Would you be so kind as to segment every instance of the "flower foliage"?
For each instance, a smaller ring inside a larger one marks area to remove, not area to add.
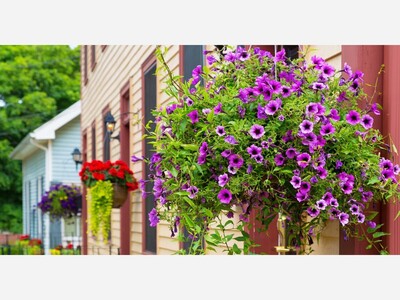
[[[113,198],[113,187],[111,181],[104,181],[100,180],[95,183],[93,187],[88,190],[87,197],[89,205],[89,230],[93,235],[94,237],[98,238],[102,235],[104,243],[107,243],[110,229],[111,229],[111,217]]]
[[[109,181],[116,184],[127,187],[128,191],[133,191],[138,189],[138,183],[131,170],[130,170],[128,166],[124,161],[118,160],[114,162],[108,161],[104,162],[97,160],[92,160],[94,161],[84,163],[81,170],[80,169],[79,175],[83,183],[88,187],[94,186],[96,182],[101,181]]]
[[[42,211],[44,213],[49,213],[51,218],[59,218],[63,217],[68,218],[77,215],[81,209],[82,195],[79,187],[72,185],[58,183],[51,186],[49,190],[42,196],[41,200],[38,204],[38,206]]]
[[[182,82],[172,74],[164,60],[165,53],[159,48],[157,54],[163,70],[169,73],[165,91],[175,99],[164,107],[153,111],[156,121],[156,129],[147,136],[154,144],[156,151],[150,158],[144,158],[153,173],[141,183],[142,195],[147,197],[146,184],[152,187],[156,205],[149,216],[152,227],[162,220],[169,222],[172,236],[178,232],[179,225],[184,226],[192,240],[191,250],[209,248],[221,243],[227,246],[229,253],[242,253],[235,242],[244,242],[243,252],[248,252],[251,242],[248,235],[243,229],[249,222],[250,213],[254,212],[263,225],[257,230],[266,231],[270,223],[278,213],[284,213],[289,221],[289,246],[297,248],[304,246],[311,236],[319,233],[328,220],[337,220],[348,235],[367,238],[370,247],[378,245],[383,232],[375,232],[380,227],[374,221],[374,203],[391,199],[399,196],[397,177],[400,169],[386,154],[397,154],[395,147],[388,145],[379,131],[373,127],[374,116],[380,114],[381,107],[363,91],[364,75],[361,71],[353,71],[348,64],[338,71],[322,58],[314,55],[308,62],[303,55],[296,59],[288,59],[284,49],[273,55],[258,48],[239,48],[230,48],[223,54],[211,52],[206,53],[209,65],[194,68],[191,79]],[[210,229],[213,223],[223,232],[234,225],[243,235],[236,238],[213,233]],[[231,219],[224,223],[220,217],[224,215],[230,218],[237,212],[240,220],[236,225]],[[368,225],[368,232],[352,229]],[[227,242],[233,239],[235,243],[232,248]],[[132,161],[140,160],[133,156]]]

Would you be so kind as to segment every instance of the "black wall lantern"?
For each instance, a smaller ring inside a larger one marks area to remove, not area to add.
[[[108,136],[111,139],[115,139],[120,140],[120,138],[119,133],[117,136],[113,137],[111,136],[114,131],[116,122],[111,112],[108,112],[105,117],[104,121],[105,123]]]
[[[75,161],[76,167],[76,171],[78,168],[78,164],[82,164],[82,155],[79,149],[77,148],[75,148],[71,154],[72,155],[72,159]]]

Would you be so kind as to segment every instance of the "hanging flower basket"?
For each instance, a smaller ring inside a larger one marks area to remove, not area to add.
[[[125,202],[128,196],[128,191],[126,187],[124,186],[119,185],[115,183],[113,183],[113,206],[111,207],[116,208],[120,208]]]

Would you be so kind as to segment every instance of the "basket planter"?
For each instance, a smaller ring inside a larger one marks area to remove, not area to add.
[[[125,202],[128,196],[128,191],[126,187],[114,183],[113,186],[113,191],[114,189],[113,196],[113,208],[120,208]]]

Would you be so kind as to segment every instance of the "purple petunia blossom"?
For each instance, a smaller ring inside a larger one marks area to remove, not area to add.
[[[343,226],[347,224],[349,221],[349,215],[347,213],[341,212],[338,216],[338,218],[340,222]]]
[[[291,95],[291,91],[290,87],[284,86],[282,86],[282,91],[281,93],[283,98],[286,98],[290,96]]]
[[[234,174],[238,173],[237,172],[237,168],[233,167],[232,165],[228,165],[228,169],[227,167],[229,173]]]
[[[280,153],[276,155],[274,159],[275,162],[277,166],[280,166],[284,164],[285,160],[284,156]]]
[[[265,113],[268,115],[273,115],[281,108],[282,102],[278,97],[276,100],[272,100],[269,102],[268,103],[265,108]]]
[[[262,150],[263,149],[255,145],[252,145],[250,146],[246,149],[248,153],[251,157],[251,158],[255,158],[254,157],[261,154]]]
[[[250,164],[248,164],[247,171],[246,170],[247,174],[250,174],[253,170],[253,166]]]
[[[358,124],[360,121],[360,116],[358,112],[354,110],[352,110],[346,115],[346,119],[349,124],[354,125]]]
[[[365,129],[369,129],[372,128],[373,123],[374,119],[370,116],[368,115],[364,115],[361,119],[361,123],[360,123]]]
[[[226,184],[227,184],[227,183],[229,180],[228,174],[225,173],[219,176],[218,177],[218,185],[222,187]]]
[[[321,73],[324,77],[332,77],[330,76],[334,75],[335,69],[334,67],[326,63],[322,66]]]
[[[290,182],[295,189],[299,189],[301,184],[301,179],[300,177],[295,175],[296,176],[293,176]]]
[[[316,203],[317,208],[320,210],[325,210],[325,209],[327,206],[327,204],[325,200],[321,199],[322,200],[318,200]]]
[[[357,216],[357,219],[358,223],[364,223],[365,219],[365,215],[361,213],[360,212]]]
[[[216,115],[222,112],[223,112],[222,109],[222,103],[220,102],[219,101],[218,106],[217,104],[214,108],[214,112]]]
[[[225,130],[223,126],[217,126],[216,129],[216,133],[220,136],[224,136],[226,134]]]
[[[327,177],[328,173],[326,169],[322,167],[318,167],[317,170],[317,174],[321,179],[325,179]]]
[[[325,83],[318,82],[314,82],[311,86],[312,89],[317,90],[322,90],[327,88],[327,85],[323,84]]]
[[[206,161],[207,155],[205,154],[200,154],[198,157],[198,161],[196,162],[200,165],[204,164]]]
[[[279,115],[278,118],[279,121],[284,121],[285,119],[286,118],[282,115]]]
[[[309,195],[308,194],[304,194],[300,192],[299,192],[297,193],[296,194],[296,199],[298,202],[302,202],[306,201],[309,197]]]
[[[198,188],[195,186],[190,186],[186,191],[190,193],[188,196],[189,198],[193,199],[196,195],[198,192]]]
[[[318,112],[318,108],[316,103],[310,102],[312,103],[309,103],[306,107],[306,116],[309,117],[317,113]]]
[[[287,149],[285,153],[286,155],[289,159],[293,159],[298,153],[296,149],[294,148],[290,148],[288,149]]]
[[[134,155],[132,155],[131,158],[131,160],[133,163],[143,160],[144,157],[143,156],[140,158]]]
[[[266,113],[265,112],[265,107],[264,107],[259,104],[258,103],[257,112],[257,118],[260,119],[266,119],[268,117]]]
[[[192,106],[194,102],[192,99],[188,98],[186,99],[186,103],[188,106]]]
[[[262,155],[260,154],[261,155],[256,155],[254,158],[254,160],[258,163],[262,163],[264,159]]]
[[[368,226],[368,227],[372,228],[376,228],[376,223],[372,221],[368,221],[366,222]]]
[[[238,143],[235,138],[231,135],[229,135],[225,137],[224,141],[230,144],[238,144]]]
[[[343,165],[343,163],[339,160],[336,161],[335,169],[340,169]]]
[[[304,153],[300,154],[296,157],[297,163],[301,168],[303,168],[307,167],[310,161],[311,157],[308,153]]]
[[[259,139],[265,134],[264,127],[260,125],[256,124],[255,124],[250,128],[249,133],[254,139]]]
[[[354,215],[358,215],[359,213],[359,206],[357,204],[353,204],[352,206],[351,204],[350,210],[353,216]]]
[[[308,207],[307,210],[306,210],[310,217],[315,217],[319,215],[320,214],[320,210],[318,208],[314,207]]]
[[[305,181],[302,181],[300,185],[299,191],[304,194],[308,193],[310,191],[311,187],[310,183]]]
[[[305,120],[299,125],[299,127],[300,129],[303,134],[310,133],[313,131],[313,125],[314,125],[311,121]]]
[[[245,117],[246,109],[239,105],[238,108],[238,112],[240,117],[243,118]]]
[[[206,58],[209,65],[211,65],[218,60],[213,56],[212,55],[208,55]]]
[[[339,184],[344,194],[351,194],[354,186],[354,183],[350,181],[351,182],[347,181],[346,182],[342,182]]]
[[[207,108],[203,109],[202,110],[203,114],[207,115],[208,114],[212,111],[211,110]]]
[[[199,122],[199,117],[198,112],[199,111],[195,110],[186,115],[191,119],[192,124],[197,123],[195,122]]]
[[[330,123],[327,124],[322,126],[321,125],[320,134],[323,136],[327,135],[332,134],[335,132],[335,127]]]
[[[371,111],[372,112],[376,115],[380,115],[380,112],[377,106],[377,103],[373,103],[370,109]]]
[[[159,222],[159,218],[158,218],[156,209],[154,208],[149,212],[148,217],[149,215],[150,226],[152,227],[156,227]]]
[[[238,169],[242,166],[244,161],[242,157],[236,154],[233,154],[229,156],[229,165]]]
[[[230,191],[227,189],[222,189],[218,194],[217,198],[218,197],[220,201],[220,202],[225,204],[229,204],[232,199],[232,195]]]
[[[318,183],[318,180],[316,176],[312,176],[314,177],[311,177],[310,181],[313,185],[314,184]]]
[[[337,110],[335,109],[331,109],[330,113],[327,117],[335,121],[339,121],[340,120],[340,116]]]
[[[221,152],[221,156],[225,158],[228,158],[232,153],[232,151],[230,150],[223,150],[225,151]]]
[[[203,142],[199,149],[200,156],[201,155],[207,155],[208,151],[208,144],[207,142]]]

